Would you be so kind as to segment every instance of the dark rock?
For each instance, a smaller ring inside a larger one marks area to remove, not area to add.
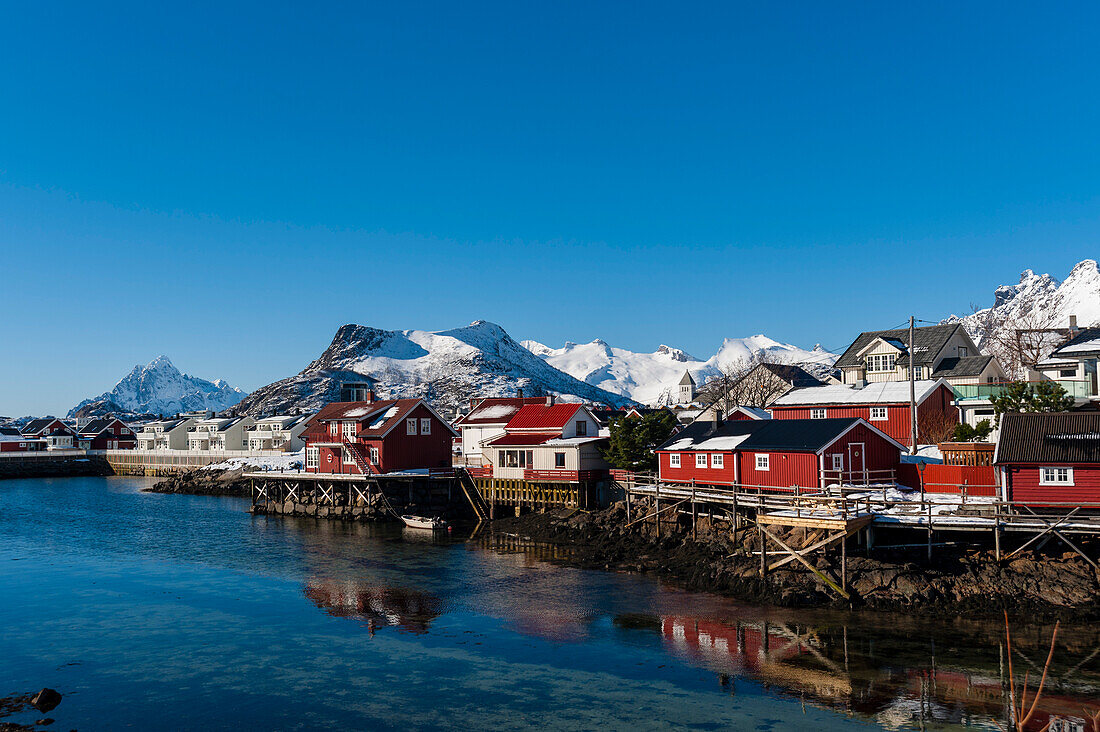
[[[52,718],[47,718],[36,720],[35,724],[37,725],[46,726],[54,723],[56,721]]]
[[[43,688],[30,701],[31,705],[41,712],[49,712],[58,706],[62,700],[62,695],[54,689],[48,688]]]

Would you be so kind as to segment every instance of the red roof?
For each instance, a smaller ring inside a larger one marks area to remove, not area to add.
[[[504,434],[493,439],[486,444],[493,447],[504,446],[528,446],[539,445],[553,439],[560,439],[560,433],[534,433],[527,432],[523,433]]]
[[[475,406],[470,413],[460,418],[455,422],[456,426],[469,426],[485,424],[505,424],[525,405],[545,403],[545,398],[534,397],[530,398],[513,397],[515,398],[485,398]]]
[[[316,415],[307,431],[315,434],[322,429],[327,431],[327,427],[322,427],[324,423],[335,421],[354,421],[363,426],[358,429],[358,436],[380,436],[384,434],[422,402],[420,399],[399,399],[397,400],[380,400],[372,402],[336,402],[328,404]]]
[[[555,404],[547,406],[544,401],[540,404],[523,406],[505,426],[505,430],[558,430],[560,437],[560,432],[573,417],[582,405],[574,403]]]

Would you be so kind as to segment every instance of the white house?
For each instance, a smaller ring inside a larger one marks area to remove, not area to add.
[[[245,431],[255,423],[251,417],[233,417],[219,418],[215,417],[196,421],[187,436],[189,450],[208,451],[244,450],[246,443]]]
[[[143,450],[166,449],[184,450],[188,448],[188,437],[189,431],[196,421],[194,418],[177,417],[173,419],[155,421],[144,424],[141,431],[137,436],[137,448]]]
[[[257,419],[252,426],[246,430],[246,439],[247,449],[252,451],[265,450],[280,450],[290,452],[296,452],[304,448],[304,442],[301,437],[315,413],[310,413],[299,415],[278,415]]]
[[[494,398],[484,398],[478,403],[471,402],[470,412],[455,421],[453,426],[461,433],[461,455],[458,460],[462,465],[479,466],[483,464],[483,444],[486,440],[504,434],[505,426],[524,406],[544,404],[546,399],[540,397],[530,398],[519,397],[509,398]]]
[[[608,439],[599,435],[599,423],[589,409],[580,404],[569,403],[555,404],[552,397],[547,397],[542,403],[524,405],[506,424],[503,434],[485,440],[482,445],[484,461],[492,466],[494,478],[512,478],[561,482],[583,482],[596,479],[609,468],[600,451],[600,444]]]

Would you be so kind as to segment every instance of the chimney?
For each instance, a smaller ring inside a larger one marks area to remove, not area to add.
[[[475,406],[475,400],[472,398],[470,398],[469,403],[469,407],[471,412],[474,410]]]
[[[720,408],[716,403],[713,408],[711,419],[713,423],[711,431],[717,431],[720,426],[722,422]]]
[[[547,394],[545,403],[547,407],[553,406],[554,404],[554,396],[552,395],[548,395]]]
[[[517,398],[522,399],[524,396],[523,388],[518,386],[517,391]]]
[[[376,400],[376,395],[372,387],[371,389],[368,390],[366,397],[366,403],[374,403]]]
[[[1071,336],[1077,329],[1077,317],[1074,313],[1069,316],[1069,328],[1071,332]]]

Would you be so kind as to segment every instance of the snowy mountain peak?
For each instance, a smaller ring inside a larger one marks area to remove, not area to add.
[[[998,336],[1020,329],[1066,328],[1071,316],[1076,316],[1078,325],[1084,327],[1100,324],[1100,270],[1095,259],[1084,259],[1075,265],[1065,280],[1061,281],[1049,274],[1036,274],[1031,268],[1021,272],[1019,284],[999,286],[994,292],[993,305],[963,317],[952,316],[943,322],[961,322],[980,348],[999,357],[1003,366],[1011,371],[1018,366],[1004,343],[1009,340]]]
[[[654,353],[640,353],[613,347],[599,339],[580,345],[568,341],[558,350],[534,341],[524,341],[523,346],[556,368],[588,383],[646,404],[658,404],[669,400],[685,370],[689,370],[699,385],[719,374],[722,369],[750,362],[756,356],[787,363],[811,362],[816,368],[827,368],[838,357],[822,350],[819,345],[813,352],[781,343],[761,334],[742,339],[725,338],[717,353],[706,361],[701,361],[680,350],[662,344]]]
[[[351,324],[340,327],[328,349],[298,374],[261,388],[249,396],[237,407],[242,414],[278,413],[293,408],[313,409],[339,398],[341,383],[368,377],[374,380],[376,393],[383,398],[421,397],[450,412],[473,398],[515,395],[519,388],[529,395],[556,394],[564,398],[622,405],[630,400],[580,381],[554,368],[533,353],[533,349],[546,347],[534,342],[519,344],[500,326],[481,319],[465,327],[435,332],[415,330],[389,331]]]
[[[80,403],[69,412],[68,417],[96,416],[111,413],[126,415],[160,414],[169,415],[184,411],[207,410],[221,411],[237,404],[247,393],[219,379],[213,382],[182,373],[163,355],[143,366],[138,365],[109,391]]]

